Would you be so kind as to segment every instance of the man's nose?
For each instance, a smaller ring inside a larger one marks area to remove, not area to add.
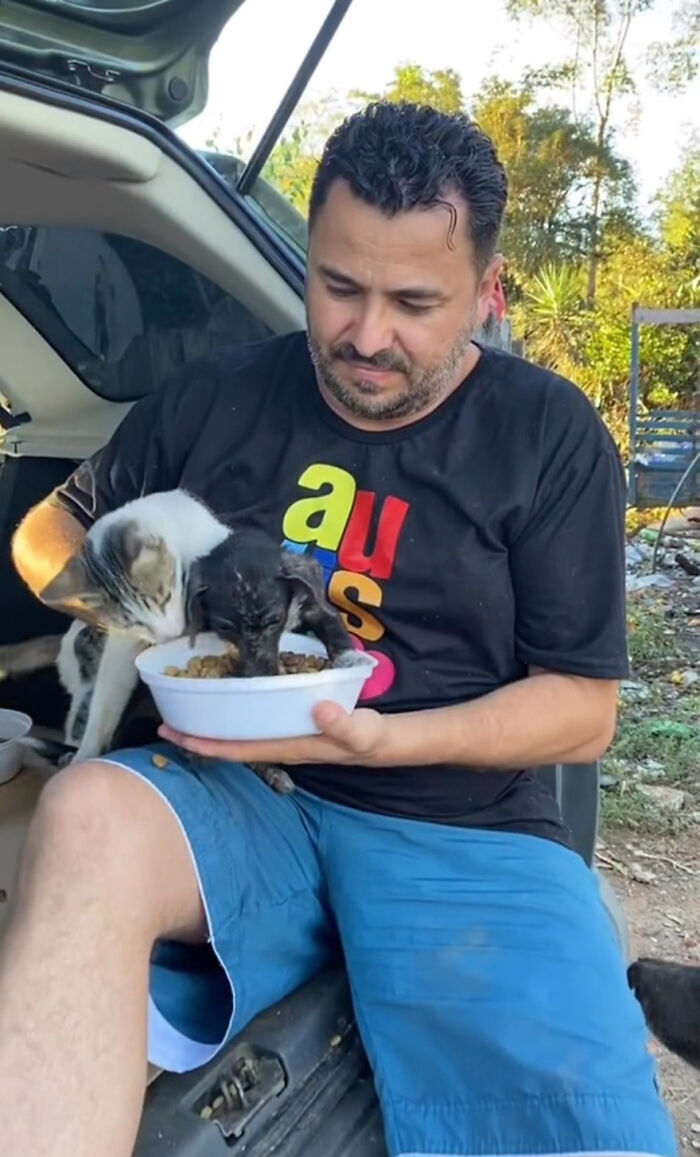
[[[366,302],[356,317],[351,336],[352,343],[360,357],[369,360],[377,353],[391,348],[393,344],[394,333],[389,310],[381,303]]]

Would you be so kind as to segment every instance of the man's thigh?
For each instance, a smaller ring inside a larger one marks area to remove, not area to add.
[[[327,806],[321,843],[330,896],[343,942],[359,1026],[373,1067],[391,1155],[634,1153],[670,1155],[676,1152],[672,1126],[658,1095],[643,1016],[627,984],[624,964],[610,921],[600,901],[595,877],[577,855],[555,844],[530,836],[460,829],[355,813]]]
[[[151,961],[148,1018],[149,1062],[163,1068],[181,1072],[206,1063],[261,1010],[276,1003],[325,965],[336,937],[325,902],[312,814],[305,814],[295,797],[277,794],[246,767],[221,761],[197,761],[165,743],[146,748],[121,750],[106,757],[150,785],[170,808],[181,829],[194,868],[206,921],[206,941],[198,945],[169,939],[156,944]]]

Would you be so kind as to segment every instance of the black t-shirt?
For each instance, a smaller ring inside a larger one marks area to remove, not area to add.
[[[591,678],[614,679],[627,675],[624,579],[624,477],[615,444],[585,395],[572,384],[517,357],[486,349],[471,374],[437,410],[403,429],[372,433],[358,430],[330,411],[319,393],[303,332],[232,350],[181,368],[167,388],[135,404],[107,446],[77,470],[56,496],[87,527],[96,517],[141,494],[183,486],[219,513],[265,531],[295,550],[313,544],[328,581],[328,594],[360,644],[380,660],[365,688],[364,705],[392,713],[466,702],[526,676],[529,665]],[[532,772],[477,770],[455,765],[380,769],[328,766],[294,767],[297,785],[330,800],[362,809],[465,826],[508,829],[568,841],[553,796]]]

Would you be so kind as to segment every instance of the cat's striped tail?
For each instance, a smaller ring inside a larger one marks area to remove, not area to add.
[[[43,636],[14,644],[0,645],[0,680],[10,677],[27,674],[53,665],[57,660],[63,636],[59,634]]]

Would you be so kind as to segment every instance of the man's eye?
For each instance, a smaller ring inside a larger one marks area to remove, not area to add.
[[[356,290],[348,287],[333,286],[329,285],[327,288],[329,293],[333,296],[339,298],[348,298],[353,296],[356,294]]]
[[[398,303],[399,305],[405,312],[416,315],[425,314],[429,312],[433,307],[432,305],[422,304],[410,301],[400,299]]]

